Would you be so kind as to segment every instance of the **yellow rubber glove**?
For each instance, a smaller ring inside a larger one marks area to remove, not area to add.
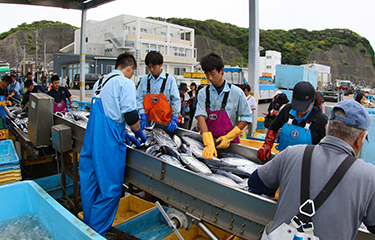
[[[215,146],[215,145],[212,134],[211,132],[206,132],[202,133],[202,136],[205,147],[203,151],[202,157],[212,159],[214,154],[217,158],[217,152]]]
[[[11,101],[6,101],[6,103],[9,107],[10,106],[12,105]]]
[[[230,146],[230,142],[232,141],[240,135],[242,131],[241,130],[238,126],[236,126],[227,134],[218,138],[216,141],[217,142],[221,141],[221,143],[216,147],[219,148],[228,148]]]
[[[6,101],[7,100],[12,97],[14,96],[15,92],[14,91],[6,97]]]
[[[0,106],[3,107],[7,106],[6,105],[6,101],[2,101],[1,103],[0,101]]]

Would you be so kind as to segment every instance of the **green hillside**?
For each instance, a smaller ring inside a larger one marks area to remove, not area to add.
[[[317,31],[309,31],[305,29],[294,29],[290,30],[260,30],[260,46],[265,48],[260,52],[263,57],[266,50],[275,50],[281,52],[282,56],[282,63],[294,65],[306,64],[309,56],[312,50],[316,50],[329,51],[334,44],[341,44],[346,45],[352,48],[359,48],[363,56],[371,58],[372,63],[375,67],[375,62],[374,51],[367,39],[348,29],[328,29]],[[227,23],[223,23],[212,19],[204,21],[200,21],[191,19],[170,18],[166,19],[158,17],[149,17],[153,19],[161,20],[195,29],[195,34],[199,35],[203,35],[221,42],[226,45],[237,47],[245,59],[248,59],[248,28],[243,28]]]
[[[74,28],[72,29],[77,29],[77,27],[73,26],[69,25],[71,24],[63,23],[58,21],[54,22],[54,21],[43,20],[41,21],[36,21],[30,24],[24,23],[23,23],[19,25],[15,28],[11,28],[10,30],[6,32],[0,33],[0,40],[2,40],[7,37],[11,35],[19,30],[34,30],[43,28],[49,26],[70,26]]]

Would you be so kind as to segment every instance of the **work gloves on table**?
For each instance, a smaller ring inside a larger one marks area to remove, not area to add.
[[[271,150],[276,137],[276,132],[272,130],[268,130],[267,133],[264,144],[263,145],[258,151],[258,157],[261,161],[265,161],[266,159],[270,157],[271,153]]]
[[[173,132],[178,128],[177,121],[178,117],[174,115],[172,115],[172,117],[170,121],[167,126],[168,131]]]
[[[224,149],[229,147],[232,140],[233,141],[235,139],[242,133],[241,129],[237,126],[235,126],[229,133],[223,136],[219,137],[216,141],[217,142],[221,141],[221,143],[216,147],[219,148],[224,148]]]
[[[146,127],[149,127],[148,118],[148,117],[145,113],[141,113],[143,114],[140,114],[140,122],[139,120],[140,125],[140,129],[142,130]]]
[[[215,145],[212,134],[211,132],[203,132],[202,135],[203,140],[205,147],[203,151],[202,156],[203,158],[207,158],[212,159],[214,154],[217,158],[217,151],[215,147]]]
[[[141,128],[140,130],[139,130],[135,132],[133,130],[133,132],[135,136],[133,136],[130,134],[126,133],[125,139],[126,143],[126,144],[130,146],[132,141],[138,148],[142,143],[146,142],[147,138],[145,134],[143,132]]]

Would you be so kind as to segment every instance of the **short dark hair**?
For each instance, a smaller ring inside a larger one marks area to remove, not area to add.
[[[26,75],[26,76],[31,75],[33,74],[30,72],[29,71]]]
[[[356,101],[360,103],[361,103],[361,99],[364,98],[362,97],[366,95],[362,92],[360,92],[356,95],[355,100]]]
[[[247,84],[244,84],[242,87],[243,92],[246,88],[249,92],[251,91],[251,87]]]
[[[163,57],[161,53],[156,51],[151,51],[146,55],[145,62],[148,67],[149,63],[151,63],[153,65],[158,65],[163,64]]]
[[[13,83],[12,82],[12,80],[10,76],[6,75],[5,75],[2,80],[3,81],[4,81],[9,84]]]
[[[10,76],[11,78],[15,78],[17,77],[13,74],[11,74]]]
[[[133,55],[127,52],[125,52],[121,54],[117,57],[115,68],[116,69],[124,69],[128,67],[129,66],[133,66],[134,70],[135,69],[137,68],[137,64],[135,59]]]
[[[197,86],[195,82],[192,82],[190,85],[190,87],[193,86],[196,88],[197,88]]]
[[[33,85],[33,81],[29,79],[30,80],[26,80],[24,86],[25,84],[26,89],[27,88],[32,85]]]
[[[57,75],[53,75],[51,78],[51,82],[60,80],[59,76]]]
[[[200,63],[204,72],[209,72],[215,69],[219,72],[223,67],[224,69],[224,63],[222,58],[221,57],[221,56],[214,52],[212,52],[204,56],[200,59]]]

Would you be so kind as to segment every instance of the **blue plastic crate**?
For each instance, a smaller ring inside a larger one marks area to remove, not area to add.
[[[0,166],[0,173],[9,171],[16,170],[20,168],[20,165],[18,164],[12,164],[14,165],[10,165]]]
[[[149,211],[133,219],[126,222],[115,227],[116,228],[131,235],[143,240],[157,240],[162,239],[167,236],[171,234],[173,231],[168,225],[157,207],[154,209]],[[168,208],[163,207],[166,211]]]
[[[19,158],[17,154],[12,140],[2,140],[4,141],[0,141],[0,165],[1,167],[9,165],[14,165],[19,164]]]
[[[38,179],[33,180],[40,186],[55,199],[62,198],[63,194],[63,191],[61,185],[61,179],[60,174],[58,174]],[[68,196],[73,195],[74,191],[73,184],[73,180],[66,176],[66,191]]]
[[[79,101],[77,100],[73,100],[73,103],[75,103],[79,105],[81,107],[77,108],[74,108],[75,111],[76,110],[85,110],[86,108],[86,102]],[[72,108],[69,110],[73,110]]]

